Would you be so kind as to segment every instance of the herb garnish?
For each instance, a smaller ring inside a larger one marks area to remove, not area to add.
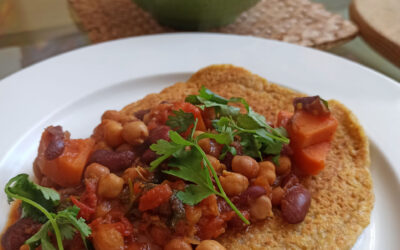
[[[22,205],[23,217],[29,217],[40,222],[44,223],[39,231],[24,243],[29,245],[31,250],[41,245],[43,250],[54,250],[56,249],[51,242],[49,235],[49,231],[55,235],[58,249],[62,250],[63,248],[62,239],[70,239],[74,236],[75,232],[79,231],[81,235],[82,239],[86,247],[86,238],[92,233],[89,227],[82,218],[77,219],[79,208],[75,206],[67,208],[57,213],[55,213],[56,206],[59,204],[60,196],[55,190],[38,185],[30,181],[27,174],[20,174],[9,180],[5,187],[5,191],[10,202],[16,199],[22,200]]]
[[[176,110],[171,111],[176,115],[174,116],[168,116],[168,121],[167,119],[166,125],[167,125],[179,133],[185,132],[188,128],[194,124],[195,118],[194,120],[194,115],[191,113],[187,113],[180,109],[181,110],[176,111]]]
[[[152,171],[165,160],[169,158],[168,166],[170,170],[164,170],[163,172],[193,183],[187,186],[185,190],[177,193],[177,197],[184,203],[191,205],[195,205],[211,194],[215,194],[223,198],[242,220],[249,225],[248,221],[229,199],[225,193],[221,185],[218,177],[207,157],[205,153],[198,144],[199,140],[206,138],[214,139],[218,143],[224,145],[220,159],[224,158],[227,152],[231,152],[234,156],[237,150],[231,145],[235,137],[239,137],[244,153],[252,157],[262,159],[263,154],[273,155],[275,160],[277,160],[284,144],[288,144],[289,140],[286,136],[287,134],[285,128],[274,128],[266,122],[265,117],[253,111],[247,102],[242,98],[235,98],[226,99],[210,91],[203,86],[200,90],[198,95],[191,95],[187,97],[185,101],[196,105],[202,109],[213,107],[217,118],[213,122],[213,126],[218,133],[205,132],[193,139],[193,134],[197,123],[197,119],[194,123],[191,134],[188,139],[183,138],[178,132],[185,132],[191,125],[193,116],[180,110],[181,111],[174,112],[175,116],[170,116],[167,124],[177,131],[170,131],[169,134],[171,141],[161,140],[149,147],[160,157],[150,163]],[[240,108],[235,106],[227,105],[230,103],[235,103],[244,105],[246,113],[241,113]],[[211,179],[210,171],[219,190],[216,190]],[[206,167],[202,168],[202,162]]]
[[[184,191],[179,191],[176,196],[184,203],[191,205],[195,205],[211,194],[215,194],[223,198],[237,215],[247,224],[251,224],[249,222],[229,199],[223,189],[216,172],[212,166],[205,153],[198,144],[199,137],[194,139],[191,137],[187,140],[182,137],[175,131],[170,131],[169,134],[171,142],[164,140],[160,140],[155,144],[153,144],[149,147],[159,155],[163,155],[151,163],[151,170],[153,170],[164,160],[172,156],[168,164],[172,168],[168,170],[162,171],[168,174],[173,175],[185,180],[194,183],[187,186]],[[219,190],[215,189],[211,179],[210,172],[211,172]],[[192,132],[195,130],[197,121],[196,119]],[[205,162],[206,167],[202,167],[201,162]],[[190,150],[186,148],[190,146]]]
[[[246,155],[256,158],[262,159],[263,154],[273,155],[276,156],[281,152],[283,145],[289,143],[286,130],[283,128],[273,128],[266,122],[265,117],[253,111],[247,102],[242,98],[235,97],[227,99],[220,96],[207,89],[203,86],[200,90],[198,95],[190,95],[184,100],[200,107],[214,107],[217,116],[213,123],[214,128],[220,133],[225,133],[230,130],[232,137],[236,136],[240,136],[240,142]],[[243,105],[247,113],[241,113],[238,107],[227,105],[230,103],[239,103]],[[229,145],[227,145],[226,150],[230,151]]]

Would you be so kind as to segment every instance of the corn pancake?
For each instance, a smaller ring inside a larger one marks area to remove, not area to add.
[[[273,210],[275,215],[272,219],[251,225],[245,232],[228,232],[218,239],[227,249],[350,249],[354,244],[363,230],[370,222],[370,214],[373,207],[374,197],[372,187],[372,181],[369,168],[370,161],[369,154],[368,140],[362,128],[351,111],[337,101],[331,100],[329,104],[333,114],[338,120],[340,124],[336,132],[326,163],[325,169],[318,175],[301,179],[302,184],[312,193],[312,200],[310,209],[305,219],[302,223],[294,225],[287,224],[281,217],[278,210]],[[214,65],[203,69],[194,74],[186,83],[177,83],[165,89],[158,94],[151,94],[142,99],[123,108],[122,112],[131,114],[136,111],[153,107],[164,100],[171,101],[182,101],[188,94],[196,94],[202,85],[224,97],[244,97],[255,111],[261,113],[270,121],[274,122],[279,110],[293,111],[292,101],[294,97],[304,95],[268,82],[264,79],[242,68],[229,65]]]

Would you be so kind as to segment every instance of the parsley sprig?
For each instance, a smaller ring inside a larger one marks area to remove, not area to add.
[[[283,145],[289,143],[286,130],[283,128],[274,128],[267,123],[265,117],[255,112],[243,98],[234,97],[229,99],[224,98],[203,87],[199,90],[199,95],[191,95],[187,97],[185,101],[196,105],[201,108],[208,107],[206,108],[213,107],[216,114],[216,118],[213,122],[214,128],[220,133],[230,133],[232,137],[239,136],[240,138],[240,142],[244,150],[244,154],[248,155],[252,157],[262,159],[263,154],[273,155],[277,156],[281,152]],[[228,105],[230,103],[235,103],[243,105],[247,113],[241,113],[239,107]],[[225,153],[228,151],[234,152],[234,149],[225,143]]]
[[[187,186],[184,191],[178,191],[177,196],[184,204],[195,205],[211,194],[215,194],[223,198],[237,215],[247,224],[251,224],[249,222],[229,199],[223,189],[216,172],[212,166],[205,153],[198,144],[198,140],[203,139],[200,136],[194,139],[192,135],[196,127],[197,121],[196,119],[191,135],[187,140],[174,131],[170,131],[169,134],[171,142],[164,140],[160,140],[150,146],[151,149],[161,156],[150,164],[153,171],[156,168],[166,159],[172,156],[168,163],[171,168],[163,172],[180,178],[193,183]],[[219,190],[215,189],[210,175],[210,171]],[[202,167],[202,162],[204,162],[206,167]]]
[[[44,223],[39,231],[24,243],[28,244],[32,250],[41,245],[43,250],[54,250],[56,249],[51,242],[49,235],[49,231],[55,235],[58,249],[61,250],[63,249],[62,239],[72,239],[76,231],[80,232],[82,239],[86,247],[86,238],[92,233],[89,227],[82,218],[77,219],[79,208],[75,206],[67,208],[57,213],[55,213],[56,208],[59,203],[60,199],[58,192],[52,189],[40,186],[30,181],[27,174],[20,174],[9,180],[5,187],[5,192],[7,195],[9,203],[18,198],[22,203],[23,217],[29,217],[39,222]]]

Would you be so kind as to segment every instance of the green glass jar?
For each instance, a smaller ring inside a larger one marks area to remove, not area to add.
[[[224,26],[231,23],[244,11],[256,4],[260,0],[132,0],[143,9],[149,12],[162,25],[168,26],[176,29],[185,30],[205,30]]]

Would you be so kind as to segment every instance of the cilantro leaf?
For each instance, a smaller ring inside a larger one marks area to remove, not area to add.
[[[63,250],[62,239],[71,239],[76,232],[79,231],[84,241],[90,235],[91,231],[89,227],[82,218],[78,219],[76,217],[80,209],[76,207],[70,207],[55,214],[55,209],[59,204],[60,197],[57,191],[44,187],[38,185],[29,180],[27,174],[20,174],[10,179],[8,183],[6,184],[5,189],[9,202],[18,199],[22,201],[23,216],[32,218],[39,221],[43,224],[38,232],[25,242],[33,249],[39,246],[41,246],[43,250],[52,250],[57,248],[53,246],[48,233],[51,232],[55,235],[58,249]]]
[[[196,139],[196,141],[198,141],[205,138],[209,138],[214,139],[217,143],[225,145],[229,145],[233,142],[234,138],[234,134],[231,128],[227,127],[226,127],[221,130],[221,133],[217,134],[213,133],[208,133],[208,132],[200,134]]]
[[[52,227],[50,221],[49,221],[44,224],[41,227],[39,231],[28,239],[28,240],[24,243],[30,246],[30,249],[35,249],[41,245],[43,250],[56,250],[56,249],[51,242],[50,239],[48,232]]]
[[[165,142],[170,144],[169,146],[165,145],[168,149],[162,150],[159,146],[161,140],[151,146],[155,146],[152,149],[164,154],[156,160],[151,163],[160,163],[170,156],[172,156],[168,164],[171,168],[162,172],[176,176],[187,181],[194,182],[183,191],[177,193],[177,197],[183,202],[187,204],[196,204],[211,194],[215,194],[222,197],[229,205],[232,209],[246,224],[250,224],[249,222],[229,199],[223,189],[217,175],[205,153],[193,138],[192,136],[187,140],[182,137],[176,131],[170,131],[169,134],[171,142]],[[214,180],[218,187],[218,192],[214,187],[212,180],[211,182],[210,171],[214,179]],[[197,119],[196,120],[192,132],[196,129]],[[190,147],[190,150],[185,150],[186,147]],[[204,167],[202,166],[201,162],[205,162]],[[158,161],[161,157],[162,161]],[[158,165],[154,165],[153,169]]]
[[[186,187],[184,191],[180,191],[177,193],[177,197],[184,203],[192,206],[197,204],[210,195],[214,193],[207,189],[199,185],[195,185],[191,184]]]
[[[171,168],[163,172],[180,178],[190,182],[195,183],[190,185],[183,191],[177,192],[177,197],[185,203],[190,205],[194,205],[210,195],[217,193],[214,189],[209,173],[207,168],[202,166],[203,157],[197,149],[192,149],[189,151],[183,151],[179,156],[179,158],[174,158],[170,160],[168,164]]]
[[[187,131],[189,127],[193,125],[194,123],[194,115],[191,113],[187,113],[182,110],[178,111],[174,110],[172,112],[176,115],[172,116],[168,116],[168,120],[167,120],[166,124],[174,130],[180,133]]]
[[[184,146],[171,142],[161,139],[162,140],[158,140],[156,144],[151,144],[150,149],[156,153],[158,155],[160,155],[160,157],[150,163],[151,169],[150,167],[150,171],[152,171],[156,168],[165,160],[177,152],[184,149]]]
[[[82,218],[76,219],[80,208],[73,206],[61,211],[54,215],[54,219],[57,224],[59,228],[61,239],[72,239],[78,230],[81,235],[82,239],[86,246],[86,238],[91,234],[91,230],[89,226],[85,222]],[[25,242],[25,244],[28,244],[31,248],[35,248],[41,245],[43,250],[51,250],[56,249],[51,242],[49,236],[49,232],[55,233],[50,220],[43,224],[40,230]]]
[[[30,177],[26,174],[20,174],[9,180],[5,187],[5,191],[7,195],[9,203],[15,199],[15,195],[24,197],[30,200],[34,201],[48,211],[52,212],[59,203],[60,196],[59,196],[58,192],[50,188],[43,187],[36,184],[32,182],[28,179]],[[47,220],[46,216],[33,205],[23,201],[22,206],[23,217],[29,217],[40,222],[43,222]]]

